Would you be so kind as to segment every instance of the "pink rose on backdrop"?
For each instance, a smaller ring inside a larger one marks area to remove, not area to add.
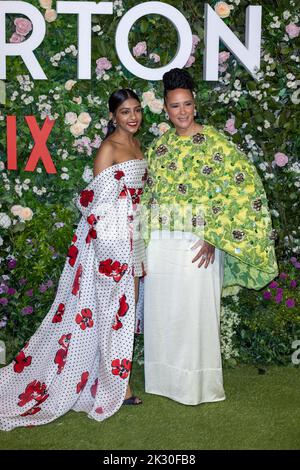
[[[46,9],[45,16],[44,14],[45,21],[47,21],[49,23],[54,22],[57,18],[57,11],[53,9]]]
[[[10,39],[10,43],[19,43],[24,41],[25,39],[25,37],[20,35],[16,33],[13,33]]]
[[[98,59],[97,58],[96,65],[97,63],[96,72],[97,74],[101,74],[102,73],[106,70],[108,70],[112,68],[112,64],[111,63],[107,58],[103,57],[102,57]]]
[[[133,54],[135,57],[139,57],[143,55],[147,54],[147,45],[145,41],[141,42],[138,42],[133,48]]]
[[[288,162],[289,161],[287,156],[283,153],[279,152],[277,152],[274,157],[274,160],[275,164],[279,167],[284,167]]]
[[[287,25],[285,29],[287,33],[288,34],[290,39],[292,39],[298,37],[300,33],[300,27],[293,23],[291,23]]]
[[[219,53],[218,60],[219,64],[223,64],[223,63],[227,62],[230,56],[230,52],[229,52],[224,51]]]
[[[237,133],[237,129],[235,127],[235,118],[231,118],[229,119],[228,119],[225,125],[224,130],[230,134],[233,135],[236,133]]]
[[[191,55],[188,60],[184,67],[188,68],[192,66],[193,65],[195,61],[195,57]]]
[[[219,66],[219,70],[220,72],[224,72],[226,71],[228,67],[228,63],[227,62],[230,56],[230,53],[225,51],[219,53],[219,60],[218,58]]]
[[[194,54],[198,45],[200,41],[200,38],[196,35],[192,35],[193,43],[191,54]]]
[[[148,104],[150,111],[156,114],[160,114],[162,112],[163,108],[163,100],[158,99],[154,99]]]
[[[32,25],[31,21],[25,18],[16,18],[14,22],[14,23],[16,27],[16,33],[22,36],[26,36],[32,29]]]
[[[226,17],[230,16],[231,8],[232,10],[233,6],[226,3],[227,2],[219,1],[215,6],[214,8],[219,17],[223,19],[224,18],[228,18]]]
[[[40,6],[45,9],[51,9],[52,5],[52,0],[39,0]]]
[[[101,144],[102,140],[99,135],[96,135],[90,145],[91,145],[91,147],[95,148],[99,148],[100,144]]]

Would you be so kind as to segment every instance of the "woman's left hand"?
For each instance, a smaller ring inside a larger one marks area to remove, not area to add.
[[[215,259],[215,247],[207,242],[202,240],[198,240],[192,247],[191,249],[193,250],[201,246],[201,247],[197,255],[193,258],[192,263],[196,262],[198,260],[201,258],[200,264],[199,262],[198,267],[199,268],[205,263],[204,267],[207,268],[210,262],[212,265]]]

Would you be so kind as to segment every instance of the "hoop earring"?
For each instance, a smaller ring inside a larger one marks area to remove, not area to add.
[[[168,121],[170,119],[168,114],[169,113],[165,112],[165,116]]]

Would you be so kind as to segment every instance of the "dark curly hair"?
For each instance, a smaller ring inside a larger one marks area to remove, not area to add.
[[[164,97],[166,100],[167,92],[179,88],[191,90],[192,95],[195,87],[194,81],[188,71],[184,69],[174,68],[167,72],[163,75],[164,93]]]
[[[122,105],[126,100],[131,98],[134,99],[140,103],[140,99],[134,91],[130,89],[121,89],[114,91],[109,98],[108,103],[109,107],[109,111],[114,114],[120,105]],[[113,122],[113,119],[108,120],[107,133],[104,139],[104,140],[115,131],[116,127]]]

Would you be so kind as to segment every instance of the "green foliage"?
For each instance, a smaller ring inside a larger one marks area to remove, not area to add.
[[[11,243],[12,249],[10,255],[17,260],[16,268],[7,271],[9,278],[7,287],[16,289],[15,295],[6,295],[10,302],[4,308],[1,318],[6,317],[7,321],[5,328],[0,329],[0,340],[4,340],[7,346],[8,360],[23,346],[37,328],[53,303],[58,281],[65,262],[69,243],[71,239],[75,220],[74,215],[70,210],[58,205],[39,206],[31,221],[14,225]],[[29,307],[33,309],[31,314],[24,314],[23,309]],[[64,226],[56,228],[55,222]],[[0,247],[0,255],[4,254]]]
[[[300,339],[300,293],[299,289],[300,275],[299,269],[295,268],[292,263],[287,262],[281,265],[282,271],[278,278],[274,281],[263,291],[257,291],[242,289],[238,294],[238,298],[229,297],[223,300],[234,312],[238,312],[240,322],[235,327],[234,344],[239,353],[238,362],[262,365],[266,365],[274,363],[281,365],[292,365],[293,341]]]

